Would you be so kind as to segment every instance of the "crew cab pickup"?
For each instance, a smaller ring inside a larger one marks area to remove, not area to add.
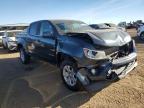
[[[88,86],[92,84],[96,81],[101,81],[105,80],[106,81],[123,78],[131,71],[137,66],[137,56],[135,44],[134,40],[132,40],[129,34],[123,31],[116,29],[100,30],[96,30],[92,28],[86,24],[80,21],[70,20],[42,20],[31,23],[27,30],[27,32],[18,36],[17,38],[18,48],[20,52],[20,59],[23,64],[26,64],[30,62],[30,56],[36,56],[39,58],[43,58],[49,62],[54,63],[60,68],[62,78],[67,87],[72,90],[79,90],[83,86]]]

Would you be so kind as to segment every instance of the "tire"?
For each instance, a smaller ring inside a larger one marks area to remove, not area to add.
[[[143,41],[144,39],[144,32],[143,32],[140,34],[140,37]]]
[[[30,61],[30,56],[28,55],[23,47],[22,47],[19,49],[20,53],[20,59],[23,64],[28,64]]]
[[[81,90],[81,86],[82,88],[81,84],[76,76],[77,71],[78,69],[77,70],[77,65],[71,60],[65,60],[61,63],[60,68],[62,79],[64,83],[67,87],[69,89],[73,91],[77,91]]]

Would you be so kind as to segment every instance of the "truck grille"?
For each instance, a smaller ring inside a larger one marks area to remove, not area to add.
[[[128,43],[123,46],[119,47],[119,55],[120,57],[123,56],[121,57],[129,55],[133,50],[133,41],[132,41]]]
[[[122,57],[126,56],[132,52],[133,46],[133,42],[132,41],[122,46],[118,47],[109,47],[101,46],[100,45],[99,50],[101,50],[105,51],[106,55],[109,56],[113,57],[113,56],[117,55],[118,57]],[[98,49],[98,47],[95,48]]]

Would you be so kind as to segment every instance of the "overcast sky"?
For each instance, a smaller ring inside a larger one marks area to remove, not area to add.
[[[102,23],[107,22],[118,23],[122,21],[130,21],[137,20],[141,19],[144,20],[144,0],[0,0],[0,24],[5,24],[24,23],[29,23],[37,20],[48,19],[72,19],[81,20],[87,23]]]

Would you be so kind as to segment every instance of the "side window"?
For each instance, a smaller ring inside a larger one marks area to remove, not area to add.
[[[32,23],[30,27],[30,32],[29,30],[30,34],[30,35],[39,36],[40,34],[40,23],[38,22],[34,23]]]
[[[53,29],[50,23],[46,21],[45,21],[41,23],[41,32],[42,36],[52,36],[53,32]]]

